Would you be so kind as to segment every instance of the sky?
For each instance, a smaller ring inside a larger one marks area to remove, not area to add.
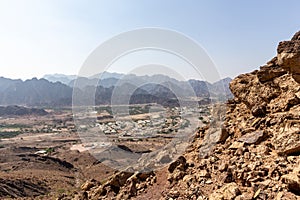
[[[299,13],[300,1],[296,0],[279,1],[273,0],[253,0],[249,1],[233,0],[186,0],[109,0],[105,1],[95,0],[0,0],[0,76],[25,79],[36,77],[40,78],[45,74],[61,73],[66,74],[78,74],[83,64],[91,53],[101,44],[116,35],[130,30],[147,27],[154,27],[173,30],[183,34],[195,40],[207,53],[215,65],[221,77],[234,77],[242,73],[253,71],[276,55],[276,48],[279,42],[291,38],[294,33],[300,29],[300,17]],[[126,69],[119,67],[114,70],[125,73]],[[179,61],[177,68],[186,69]],[[130,59],[137,59],[139,56]]]

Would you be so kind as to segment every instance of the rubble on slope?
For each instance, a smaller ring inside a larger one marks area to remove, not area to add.
[[[185,154],[168,167],[168,177],[169,185],[165,186],[164,190],[161,195],[161,199],[172,200],[172,199],[219,200],[233,199],[237,200],[264,199],[300,199],[300,77],[300,31],[289,41],[281,42],[278,47],[278,55],[258,70],[247,74],[243,74],[235,78],[230,84],[230,88],[235,97],[227,103],[227,111],[222,130],[213,130],[206,127],[202,128],[195,134],[195,138]],[[136,175],[119,172],[121,184],[114,185],[114,178],[101,185],[97,185],[85,191],[86,198],[93,198],[96,192],[100,190],[98,198],[109,199],[129,199],[134,196],[139,196],[147,189],[139,190],[141,184],[148,185],[155,184],[155,173],[145,179],[135,178]],[[117,188],[111,197],[108,189],[104,192],[104,188]]]
[[[297,79],[300,68],[300,32],[297,32],[291,41],[281,42],[278,48],[278,55],[264,66],[254,72],[240,75],[230,83],[230,88],[235,98],[229,101],[224,126],[229,136],[224,143],[219,142],[207,156],[201,159],[190,157],[191,162],[195,163],[195,167],[186,169],[185,176],[171,189],[181,192],[175,199],[296,199],[300,199],[299,169],[300,163],[300,85]],[[196,143],[202,143],[199,148],[195,144],[194,149],[200,149],[205,143],[205,137],[203,143],[201,139]],[[191,153],[185,155],[188,162]],[[164,199],[172,198],[172,192]],[[207,131],[199,135],[211,134]],[[187,182],[186,176],[190,177]],[[209,174],[204,176],[200,174]]]

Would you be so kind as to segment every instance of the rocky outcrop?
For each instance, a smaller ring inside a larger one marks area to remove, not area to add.
[[[294,79],[299,83],[300,83],[300,32],[297,32],[292,38],[290,41],[286,41],[280,42],[277,51],[278,55],[277,56],[277,64],[291,73]]]
[[[225,141],[206,139],[210,138],[216,138],[215,135],[220,136],[221,132],[217,134],[211,128],[207,130],[201,130],[191,147],[191,151],[184,156],[188,163],[193,163],[193,167],[187,168],[183,173],[183,178],[178,180],[170,192],[165,195],[164,199],[170,198],[174,192],[179,191],[177,198],[186,199],[283,199],[300,199],[299,175],[300,156],[300,82],[298,78],[300,73],[300,31],[289,41],[281,42],[278,47],[278,55],[259,69],[249,73],[240,75],[230,82],[230,88],[235,97],[227,103],[227,110],[222,131],[225,135]],[[197,158],[194,152],[196,150],[200,151]],[[215,145],[209,145],[210,141]],[[210,147],[208,152],[206,147]]]
[[[196,134],[194,140],[185,153],[169,166],[167,179],[169,183],[161,194],[161,199],[177,199],[214,200],[218,199],[227,200],[247,200],[258,199],[262,200],[275,199],[300,199],[300,91],[299,69],[300,65],[300,31],[289,41],[281,42],[278,47],[278,55],[258,70],[236,77],[230,84],[230,89],[234,95],[233,99],[228,101],[226,115],[223,123],[210,123],[210,128],[206,127],[200,128]],[[120,186],[119,194],[131,194],[128,196],[123,196],[125,200],[142,193],[132,183],[131,179],[128,175],[126,183]],[[145,182],[151,183],[152,178]],[[94,190],[88,190],[90,194]]]
[[[142,173],[136,172],[137,173],[127,172],[118,172],[102,184],[94,180],[89,180],[84,183],[80,188],[84,191],[76,196],[75,199],[81,200],[84,199],[129,199],[132,197],[136,196],[147,188],[155,183],[156,179],[153,172],[146,172]]]
[[[230,111],[228,113],[227,122],[229,131],[233,137],[240,137],[249,131],[254,130],[264,131],[271,138],[268,140],[274,149],[279,154],[284,154],[288,155],[300,153],[300,115],[300,85],[295,78],[300,68],[300,63],[299,32],[289,41],[281,42],[278,47],[278,55],[259,70],[248,74],[241,75],[235,79],[230,83],[230,87],[235,97],[234,101],[229,102]]]

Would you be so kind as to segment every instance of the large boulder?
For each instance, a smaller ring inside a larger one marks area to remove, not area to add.
[[[278,65],[290,72],[295,80],[296,81],[300,84],[300,31],[293,36],[293,38],[289,41],[283,41],[279,43],[277,50],[277,61]]]

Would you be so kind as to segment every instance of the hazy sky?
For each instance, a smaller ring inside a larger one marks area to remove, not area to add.
[[[39,77],[51,73],[77,74],[84,61],[93,50],[104,41],[117,34],[134,29],[146,27],[158,27],[176,30],[196,40],[207,52],[215,64],[222,77],[233,77],[241,73],[252,71],[273,57],[276,53],[276,48],[279,41],[289,39],[296,31],[300,30],[300,17],[299,13],[300,1],[251,0],[247,1],[237,0],[209,0],[205,1],[197,0],[193,1],[189,0],[113,0],[102,1],[96,0],[0,0],[0,60],[1,76],[12,78],[24,78]]]

